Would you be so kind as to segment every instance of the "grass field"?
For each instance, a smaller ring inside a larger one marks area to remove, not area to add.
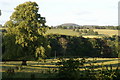
[[[86,38],[88,37],[89,38],[102,38],[103,36],[104,35],[106,36],[110,36],[117,35],[119,34],[120,36],[119,32],[120,30],[116,30],[102,29],[93,29],[93,30],[98,32],[99,34],[103,34],[103,35],[86,35],[82,36]],[[76,36],[80,36],[80,34],[78,32],[74,31],[71,29],[51,29],[47,31],[47,34],[60,34],[65,35]]]
[[[57,34],[68,35],[75,36],[79,36],[79,33],[74,31],[71,29],[51,29],[47,31],[47,34]]]
[[[18,77],[23,77],[24,74],[29,75],[24,77],[31,77],[29,76],[33,73],[37,75],[35,76],[42,77],[40,76],[44,77],[48,76],[46,77],[54,76],[52,75],[45,74],[47,73],[58,69],[58,66],[56,66],[56,63],[60,60],[56,59],[48,59],[44,62],[39,62],[39,63],[36,61],[27,61],[27,66],[25,66],[20,67],[20,65],[21,65],[21,61],[15,61],[1,62],[1,63],[0,67],[1,65],[2,67],[0,71],[3,72],[3,77],[5,77],[7,69],[11,68],[15,70],[15,74],[16,76],[14,77],[20,78]],[[89,58],[85,60],[89,61],[86,63],[85,64],[83,68],[82,66],[80,69],[80,70],[84,70],[84,68],[85,67],[89,68],[91,65],[91,64],[95,66],[95,70],[101,69],[101,65],[107,66],[112,65],[112,68],[115,69],[117,68],[118,64],[120,59],[116,58]],[[19,69],[16,68],[19,67],[21,68]],[[40,75],[36,74],[39,73],[40,73]],[[78,58],[79,60],[82,58]]]
[[[118,34],[120,30],[115,30],[103,29],[94,29],[94,31],[96,31],[100,34],[104,34],[110,36],[114,35],[118,35]]]

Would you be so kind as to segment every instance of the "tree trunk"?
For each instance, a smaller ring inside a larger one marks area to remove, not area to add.
[[[26,62],[28,61],[24,60],[23,60],[21,65],[27,66],[27,63]]]

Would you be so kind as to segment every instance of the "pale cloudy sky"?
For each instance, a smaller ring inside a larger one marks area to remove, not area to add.
[[[75,23],[81,25],[113,25],[117,26],[118,24],[118,1],[120,0],[0,0],[0,10],[2,10],[2,15],[0,17],[0,24],[4,24],[9,18],[14,10],[14,8],[18,5],[27,1],[36,1],[39,6],[39,13],[44,17],[46,17],[47,22],[46,24],[50,26],[54,26],[65,23]]]

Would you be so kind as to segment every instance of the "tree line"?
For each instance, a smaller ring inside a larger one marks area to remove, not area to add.
[[[73,36],[59,35],[54,34],[52,35],[48,35],[48,39],[50,43],[51,48],[51,52],[50,56],[54,57],[57,51],[57,56],[60,57],[58,56],[71,57],[118,57],[118,51],[120,48],[116,45],[119,44],[118,39],[119,38],[120,40],[120,37],[116,36],[111,37],[107,37],[100,39],[102,38],[91,38],[93,39],[89,38],[77,37]]]
[[[24,58],[29,57],[30,61],[31,59],[35,60],[38,57],[43,58],[41,57],[45,58],[49,58],[62,57],[99,57],[110,58],[117,57],[119,56],[119,52],[117,51],[120,51],[120,50],[119,46],[116,46],[120,44],[120,37],[116,36],[111,37],[107,37],[100,39],[102,38],[85,38],[81,37],[69,36],[63,35],[51,34],[46,36],[46,40],[44,44],[49,44],[49,51],[48,48],[40,47],[40,50],[41,52],[35,57],[34,52],[30,52],[34,50],[34,48],[33,47],[29,48],[31,47],[26,48],[28,47],[23,47],[19,45],[16,45],[14,42],[14,37],[9,40],[10,41],[12,40],[12,42],[10,42],[6,41],[8,42],[4,45],[3,46],[3,59],[26,59]],[[43,53],[45,50],[47,54]],[[7,40],[3,40],[3,42],[5,41]],[[5,39],[7,38],[2,38]],[[32,42],[31,44],[33,45]],[[11,37],[10,35],[9,37]],[[119,38],[119,42],[118,40]],[[37,44],[39,44],[38,42]],[[42,53],[42,51],[43,49],[43,51]],[[47,42],[49,43],[46,43]]]
[[[73,29],[73,31],[79,32],[80,35],[99,35],[97,31],[95,31],[92,29],[86,30],[85,28],[85,30]]]
[[[53,29],[57,29],[55,28],[60,29],[109,29],[116,30],[120,30],[120,26],[76,26],[78,27],[74,26],[60,26],[54,27],[52,26],[49,28]]]

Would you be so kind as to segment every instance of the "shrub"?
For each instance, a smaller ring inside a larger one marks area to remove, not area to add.
[[[95,63],[90,63],[90,66],[89,67],[85,67],[84,64],[85,63],[88,61],[84,58],[80,60],[71,58],[69,60],[61,59],[60,62],[57,63],[58,68],[59,67],[57,76],[55,77],[62,79],[77,80],[83,79],[88,80],[118,80],[120,79],[120,75],[119,77],[120,73],[118,67],[114,70],[112,66],[111,65],[107,66],[103,65],[103,64],[98,67],[102,68],[98,70],[96,70],[96,65],[93,64]],[[84,67],[84,70],[80,70],[82,66],[83,69]]]

